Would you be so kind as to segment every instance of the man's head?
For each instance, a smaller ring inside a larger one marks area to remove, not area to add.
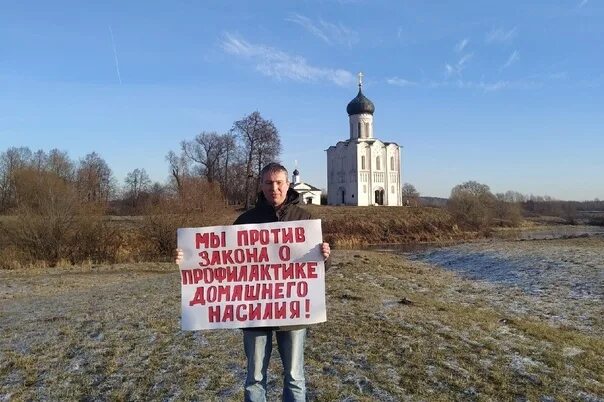
[[[286,168],[280,164],[276,163],[269,163],[261,170],[261,187],[265,198],[269,204],[275,207],[281,206],[286,201],[287,192],[289,188],[288,173]]]

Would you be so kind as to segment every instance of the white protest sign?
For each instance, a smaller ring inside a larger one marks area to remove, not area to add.
[[[179,265],[181,274],[182,318],[182,330],[188,330],[302,325],[326,322],[325,291],[325,270],[321,250],[322,236],[320,220],[303,220],[299,221],[177,229],[177,247],[183,250],[184,257]]]

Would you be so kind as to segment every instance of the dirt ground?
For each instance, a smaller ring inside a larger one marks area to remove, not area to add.
[[[601,316],[587,327],[570,319],[557,323],[529,304],[540,297],[512,284],[474,280],[401,256],[376,252],[335,250],[334,265],[327,275],[328,322],[310,328],[306,352],[306,373],[310,400],[329,401],[525,400],[538,401],[576,400],[604,401],[604,342]],[[0,400],[193,400],[206,401],[241,400],[245,372],[240,330],[184,332],[180,330],[180,287],[177,266],[170,264],[138,264],[11,271],[0,271]],[[280,362],[275,349],[271,362],[269,382],[269,400],[280,400]],[[587,242],[563,243],[564,247],[597,251],[597,245]],[[596,318],[602,303],[583,303],[587,313]]]

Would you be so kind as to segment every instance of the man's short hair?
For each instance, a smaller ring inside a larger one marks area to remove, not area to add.
[[[264,180],[265,175],[269,173],[272,174],[281,172],[285,172],[286,180],[288,180],[288,172],[286,168],[282,165],[278,163],[274,162],[271,162],[266,165],[261,171],[260,177],[263,182]]]

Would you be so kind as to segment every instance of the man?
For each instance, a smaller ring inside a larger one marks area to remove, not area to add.
[[[304,370],[304,348],[306,333],[306,328],[302,326],[295,327],[272,327],[250,328],[243,329],[243,337],[244,349],[247,359],[247,374],[244,393],[246,402],[266,401],[267,371],[272,350],[272,339],[274,333],[283,365],[283,401],[306,401],[306,392]],[[270,163],[261,170],[261,189],[255,207],[247,211],[237,218],[234,224],[268,223],[272,222],[302,220],[311,219],[311,214],[298,206],[300,199],[299,193],[289,187],[288,174],[286,168],[277,163]],[[325,268],[329,266],[330,247],[328,243],[321,243],[321,251],[325,261]],[[176,264],[182,259],[182,253],[177,249]]]

